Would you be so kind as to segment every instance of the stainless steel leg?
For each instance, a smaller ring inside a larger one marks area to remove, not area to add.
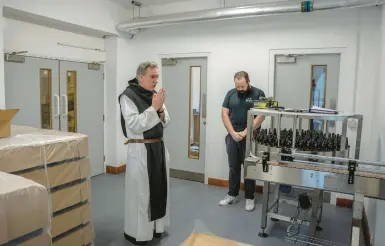
[[[353,206],[353,213],[352,224],[351,239],[350,246],[359,246],[360,244],[360,239],[362,224],[362,218],[364,203],[364,195],[361,193],[357,192],[354,197]]]
[[[302,118],[297,119],[299,120],[298,130],[301,131],[302,129]]]
[[[315,189],[312,193],[312,200],[311,217],[311,221],[309,227],[309,232],[308,230],[309,237],[313,238],[315,235],[317,222],[318,220],[318,214],[319,200],[320,194],[319,196],[320,190]]]
[[[341,144],[340,153],[340,157],[345,157],[346,152],[347,148],[346,143],[347,131],[347,127],[348,119],[344,119],[346,120],[343,120],[342,125],[342,129]]]
[[[322,231],[322,227],[320,227],[320,224],[322,220],[323,210],[324,191],[322,190],[320,190],[319,195],[319,200],[318,198],[319,203],[318,210],[319,211],[318,214],[316,229],[316,231]]]
[[[278,213],[279,206],[279,202],[280,194],[279,189],[280,185],[278,184],[276,184],[275,187],[275,195],[276,199],[275,199],[277,202],[276,206],[274,208],[274,213]]]
[[[361,142],[361,138],[363,123],[363,116],[358,116],[357,121],[358,119],[357,134],[356,138],[355,155],[355,159],[359,159],[360,154]]]
[[[292,144],[292,148],[294,151],[295,147],[296,137],[297,121],[298,117],[296,116],[294,116],[293,119],[293,130],[292,128],[293,132]]]
[[[264,182],[263,193],[262,207],[261,216],[261,226],[262,232],[259,233],[259,236],[261,237],[265,237],[269,236],[265,233],[265,231],[267,224],[267,215],[269,203],[269,193],[270,183],[268,182]]]

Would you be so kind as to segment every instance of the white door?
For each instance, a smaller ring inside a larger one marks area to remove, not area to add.
[[[274,95],[280,105],[286,108],[310,108],[312,105],[326,108],[337,109],[338,92],[340,69],[340,54],[312,54],[310,55],[303,55],[295,56],[295,61],[290,62],[282,56],[276,56]],[[316,129],[320,130],[323,126],[322,122],[310,121],[302,121],[302,129]],[[292,128],[292,120],[288,119],[282,119],[282,128]],[[334,122],[329,122],[329,132],[335,131]]]
[[[88,142],[89,146],[89,156],[92,167],[92,176],[104,173],[104,85],[104,70],[102,65],[98,66],[94,69],[89,69],[89,64],[76,62],[60,61],[60,95],[62,111],[61,118],[61,131],[76,132],[86,134],[89,138]]]
[[[206,89],[207,85],[207,58],[185,58],[181,59],[162,59],[162,83],[167,92],[166,103],[171,119],[171,123],[165,131],[165,142],[169,150],[171,159],[170,160],[171,176],[173,177],[191,180],[200,182],[204,182],[205,166],[206,111],[207,97]]]
[[[104,82],[103,67],[101,64],[99,69],[89,69],[88,63],[80,63],[20,56],[21,59],[6,59],[4,68],[5,78],[5,99],[7,108],[16,108],[20,109],[11,123],[14,124],[25,125],[40,128],[82,133],[88,135],[89,139],[89,156],[92,167],[92,176],[104,173]]]
[[[59,106],[59,75],[58,70],[59,62],[56,60],[18,56],[18,60],[11,58],[5,60],[4,67],[5,93],[5,99],[6,107],[11,109],[14,108],[20,109],[12,121],[12,124],[32,126],[38,128],[59,130],[60,111]]]

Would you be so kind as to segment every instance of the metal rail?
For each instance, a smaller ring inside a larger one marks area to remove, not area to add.
[[[355,159],[348,158],[334,157],[324,156],[308,154],[296,153],[291,154],[279,153],[278,151],[277,155],[282,156],[295,157],[299,157],[315,159],[322,160],[326,160],[342,162],[346,162],[353,161],[357,163],[358,164],[362,164],[380,167],[385,167],[385,163],[379,162],[367,161]]]
[[[328,164],[316,162],[307,161],[299,160],[295,160],[294,162],[286,161],[281,161],[278,163],[288,164],[288,165],[297,163],[302,164],[304,164],[308,166],[321,167],[329,168],[332,169],[348,171],[349,169],[349,167],[344,165],[332,164]],[[356,170],[356,172],[361,172],[371,174],[385,174],[385,170],[370,169],[368,168],[357,167]],[[271,163],[273,162],[268,162]]]

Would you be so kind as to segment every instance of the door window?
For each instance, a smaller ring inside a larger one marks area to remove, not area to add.
[[[191,66],[190,69],[189,104],[189,137],[188,135],[189,142],[188,157],[191,159],[199,159],[200,147],[200,117],[201,113],[200,106],[201,84],[201,66]]]
[[[311,70],[312,68],[311,75],[311,84],[310,89],[311,87],[310,98],[310,107],[314,106],[324,108],[325,106],[326,91],[327,71],[327,65],[312,65]],[[317,120],[313,119],[311,120],[310,121],[310,129],[313,130],[322,131],[323,127],[323,121],[321,120]]]
[[[68,132],[77,132],[77,89],[76,91],[77,85],[77,76],[76,71],[67,71],[67,106],[66,104],[67,110],[67,114]]]
[[[51,69],[40,69],[40,105],[41,111],[40,109],[41,119],[41,128],[46,129],[52,129],[52,112],[51,97],[52,77],[52,73]]]

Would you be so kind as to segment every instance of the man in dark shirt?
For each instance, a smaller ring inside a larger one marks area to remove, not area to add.
[[[261,97],[266,97],[263,91],[250,85],[250,81],[248,73],[244,71],[240,71],[235,74],[234,78],[235,84],[235,88],[230,90],[225,97],[222,107],[222,120],[226,128],[228,133],[225,139],[229,166],[229,191],[225,198],[219,202],[219,205],[226,206],[235,202],[240,190],[241,168],[245,158],[247,127],[247,113],[249,109],[253,107],[253,103]],[[244,184],[246,204],[245,208],[247,211],[251,211],[255,209],[254,197],[255,185],[255,181],[245,179]],[[264,116],[258,116],[254,118],[253,130],[259,129],[265,118]]]

